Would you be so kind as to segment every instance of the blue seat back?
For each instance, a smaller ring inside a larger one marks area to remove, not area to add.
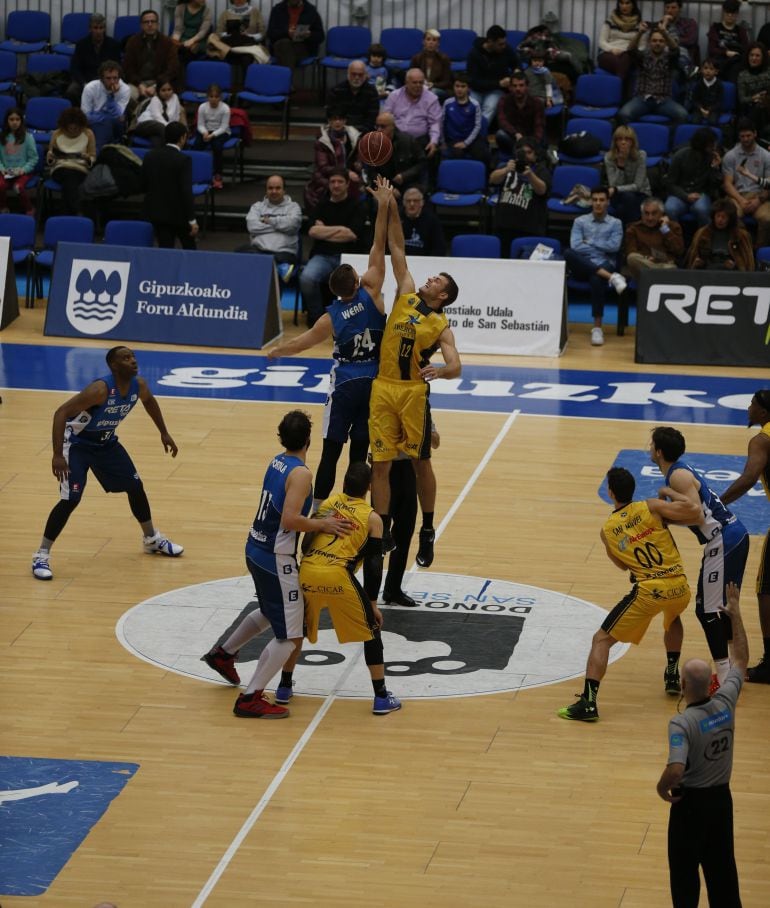
[[[213,158],[212,154],[206,151],[183,150],[192,160],[192,179],[194,184],[211,184],[213,177]]]
[[[692,137],[697,130],[704,128],[703,124],[696,124],[684,123],[677,126],[674,132],[672,143],[672,148],[676,149],[689,143]],[[715,126],[704,127],[710,128],[719,144],[722,140],[722,130]]]
[[[454,62],[462,62],[466,61],[474,42],[478,36],[474,30],[462,28],[451,28],[445,29],[441,28],[440,50],[444,53]]]
[[[0,51],[0,81],[15,81],[17,73],[18,61],[16,55],[9,51]]]
[[[9,13],[6,25],[6,39],[27,43],[42,42],[49,42],[51,34],[51,17],[48,12],[30,11],[16,11]]]
[[[43,242],[46,249],[55,249],[58,243],[62,241],[81,243],[92,243],[94,235],[94,224],[92,219],[84,217],[72,216],[52,216],[47,218],[45,222]]]
[[[380,42],[386,49],[388,59],[407,60],[422,50],[423,38],[424,33],[421,29],[404,27],[383,28],[380,37]]]
[[[501,242],[498,236],[485,234],[460,234],[452,237],[450,255],[456,257],[489,258],[498,259],[501,255]]]
[[[487,180],[485,165],[480,161],[460,159],[462,160],[442,160],[439,166],[437,178],[437,190],[441,192],[464,194],[485,192]]]
[[[629,124],[632,129],[636,132],[639,146],[647,153],[648,157],[659,157],[665,155],[669,152],[671,134],[669,128],[662,124],[638,122]]]
[[[567,164],[558,166],[554,169],[551,196],[557,198],[565,198],[576,184],[583,184],[592,189],[598,186],[600,182],[600,171],[594,167]]]
[[[609,150],[612,142],[613,127],[611,121],[597,118],[587,118],[575,117],[567,120],[564,130],[565,135],[569,135],[573,133],[586,132],[600,140],[601,144],[602,150]]]
[[[511,259],[529,258],[530,254],[538,244],[549,246],[557,255],[561,254],[562,248],[560,240],[549,237],[530,236],[526,237],[515,238],[511,241],[510,252],[509,254]]]
[[[229,92],[232,85],[232,68],[229,63],[221,61],[191,61],[187,66],[185,72],[185,83],[184,90],[205,93],[212,84],[217,83],[223,91]]]
[[[8,110],[16,106],[16,100],[13,96],[7,95],[0,95],[0,123],[3,123]]]
[[[619,77],[612,75],[586,74],[578,77],[575,87],[574,103],[594,107],[610,107],[619,105],[622,97],[622,81]]]
[[[506,30],[507,43],[511,48],[516,49],[526,36],[526,31],[522,30]]]
[[[151,223],[146,221],[120,220],[108,221],[105,227],[104,238],[104,243],[108,245],[119,245],[150,248],[154,246],[154,231]]]
[[[16,251],[33,248],[35,240],[35,220],[32,216],[20,214],[0,214],[0,236],[10,237],[12,249]]]
[[[70,43],[74,44],[89,34],[90,26],[91,13],[85,12],[83,13],[68,13],[63,16],[61,23],[60,39],[62,43]]]
[[[34,53],[29,55],[27,65],[27,71],[32,73],[69,72],[71,60],[71,58],[65,54],[51,53]]]
[[[292,74],[290,67],[267,64],[250,64],[247,70],[244,87],[245,91],[252,92],[256,94],[276,96],[280,95],[287,96],[291,92]]]
[[[737,87],[736,83],[723,80],[723,113],[732,113],[736,110],[737,96]]]
[[[68,99],[48,97],[32,97],[27,103],[25,114],[26,124],[29,129],[33,130],[50,131],[56,128],[59,116],[63,110],[72,106]]]
[[[326,55],[352,59],[366,57],[369,47],[373,42],[370,28],[360,26],[334,26],[328,29],[326,37]]]
[[[133,35],[138,34],[141,30],[140,15],[124,15],[116,17],[113,30],[113,36],[120,44]]]

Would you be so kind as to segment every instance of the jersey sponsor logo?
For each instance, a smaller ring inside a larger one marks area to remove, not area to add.
[[[363,303],[359,302],[358,304],[351,307],[349,309],[345,309],[341,311],[342,317],[347,320],[357,314],[364,312],[364,307]]]
[[[684,736],[678,733],[670,735],[670,743],[671,747],[681,747],[684,743]]]
[[[592,637],[607,613],[597,606],[565,594],[507,581],[458,575],[422,573],[405,575],[404,590],[417,601],[417,607],[381,606],[384,617],[382,635],[388,684],[400,698],[437,698],[513,691],[555,683],[583,675]],[[116,632],[122,644],[140,658],[169,670],[211,681],[218,679],[199,657],[213,646],[212,626],[223,641],[246,614],[259,606],[252,600],[254,585],[250,577],[236,577],[174,590],[138,604],[121,618]],[[334,691],[342,697],[370,698],[371,686],[360,644],[339,644],[327,613],[323,611],[317,644],[305,643],[294,678],[296,693],[323,697]],[[241,676],[247,679],[272,635],[268,632],[244,645],[239,654]],[[618,659],[629,649],[627,644],[613,646],[610,660]]]
[[[721,727],[732,722],[732,715],[730,710],[723,710],[714,715],[708,716],[701,720],[699,724],[701,731],[705,733]]]
[[[124,314],[130,266],[129,262],[101,260],[73,259],[65,308],[68,321],[77,331],[94,336],[107,333],[119,324]]]

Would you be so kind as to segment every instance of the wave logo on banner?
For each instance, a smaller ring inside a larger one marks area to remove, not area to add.
[[[108,332],[118,325],[124,314],[130,268],[130,262],[80,259],[73,259],[70,274],[70,280],[66,302],[66,314],[69,322],[76,330],[89,335],[100,335]]]

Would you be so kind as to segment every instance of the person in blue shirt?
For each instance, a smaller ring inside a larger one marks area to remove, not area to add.
[[[453,96],[444,102],[442,112],[442,133],[441,152],[443,157],[453,158],[467,158],[481,161],[488,166],[490,154],[486,131],[483,127],[483,119],[479,102],[470,96],[470,92],[467,74],[459,72],[455,75],[453,83]]]

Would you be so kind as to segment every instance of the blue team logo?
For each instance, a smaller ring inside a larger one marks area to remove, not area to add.
[[[95,336],[107,333],[116,327],[122,319],[125,309],[130,263],[126,262],[95,260],[73,259],[66,302],[66,311],[67,319],[74,328],[82,333]]]
[[[411,324],[415,325],[420,323],[420,316],[418,315],[410,315],[408,318],[408,323]]]

